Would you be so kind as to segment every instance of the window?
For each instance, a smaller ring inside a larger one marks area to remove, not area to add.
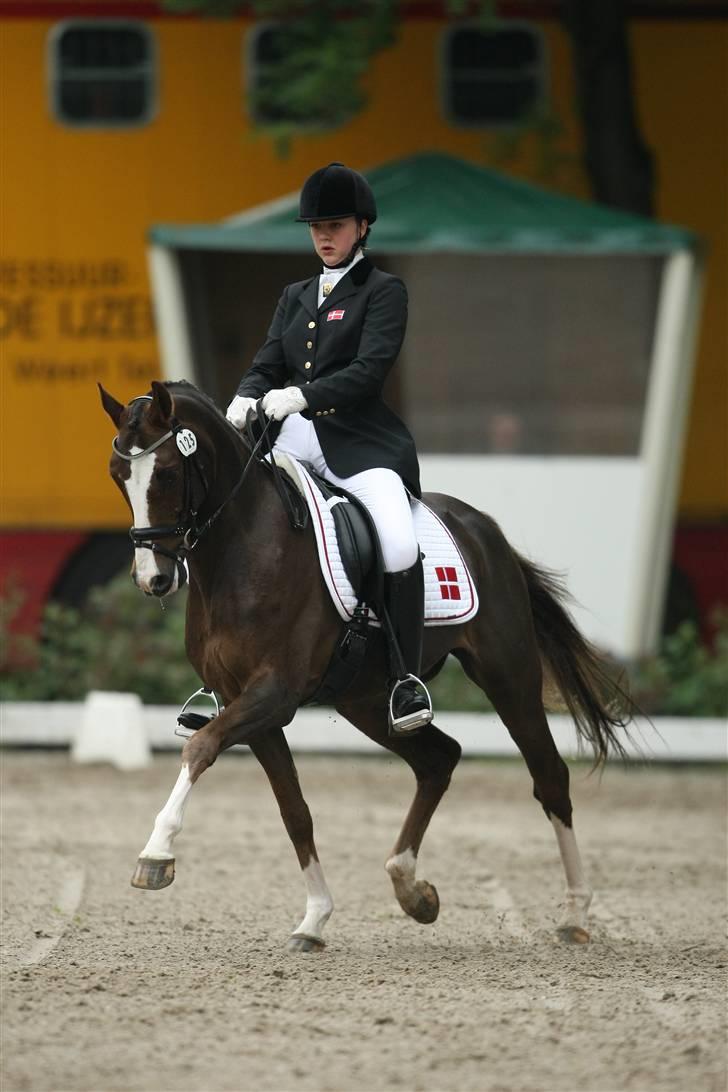
[[[83,128],[119,128],[140,126],[149,121],[156,110],[156,53],[153,36],[145,24],[98,19],[93,21],[66,22],[54,28],[49,39],[49,62],[51,105],[55,118],[69,126]]]
[[[469,26],[457,26],[445,32],[443,71],[443,96],[446,115],[455,125],[480,127],[499,127],[518,124],[526,119],[544,98],[545,76],[546,72],[543,42],[539,31],[522,24],[509,24],[501,28],[485,29]]]
[[[264,126],[294,127],[301,130],[320,131],[343,124],[352,116],[356,94],[338,68],[331,78],[336,90],[323,98],[315,93],[316,115],[312,116],[310,104],[312,90],[316,91],[316,82],[321,80],[321,43],[310,29],[292,20],[288,22],[259,24],[247,35],[247,83],[248,109],[256,124]]]
[[[663,260],[658,255],[436,255],[409,257],[391,265],[407,282],[410,304],[408,327],[399,366],[403,384],[402,411],[422,453],[469,454],[632,456],[639,454]]]
[[[270,83],[276,68],[284,62],[290,50],[290,31],[286,32],[280,25],[268,24],[257,28],[251,33],[249,41],[248,88],[251,107],[251,113],[258,124],[268,125],[294,123],[300,120],[292,110],[288,110],[278,101],[278,96],[271,94]]]

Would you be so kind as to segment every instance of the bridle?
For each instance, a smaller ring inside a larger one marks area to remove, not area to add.
[[[117,435],[111,443],[115,454],[125,461],[131,463],[152,453],[173,437],[182,456],[183,478],[183,500],[175,524],[140,527],[132,526],[128,532],[136,548],[145,548],[175,561],[178,575],[178,586],[182,587],[187,578],[186,559],[217,520],[224,509],[241,488],[273,421],[269,419],[263,428],[260,436],[252,449],[239,478],[227,496],[206,521],[198,523],[198,515],[209,494],[209,486],[203,469],[197,457],[197,439],[193,431],[172,418],[172,427],[161,437],[144,449],[133,454],[123,452],[119,448]],[[180,539],[175,549],[169,549],[159,544],[158,540],[175,536]],[[194,499],[193,474],[202,487],[202,496],[197,504]],[[132,399],[129,405],[141,400],[154,401],[150,395],[143,395]]]

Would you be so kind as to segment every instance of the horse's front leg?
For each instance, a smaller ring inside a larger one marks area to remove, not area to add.
[[[266,772],[278,803],[283,821],[299,861],[305,883],[307,896],[304,918],[292,934],[289,943],[289,950],[308,952],[324,947],[323,930],[334,908],[333,900],[328,889],[315,847],[311,814],[302,794],[291,752],[282,728],[258,736],[250,742],[250,747]]]
[[[172,849],[174,839],[181,830],[184,811],[193,782],[190,776],[188,763],[184,763],[176,783],[168,800],[156,818],[153,831],[149,840],[140,855],[131,880],[132,886],[144,889],[156,890],[164,888],[173,882],[175,871],[175,859]]]
[[[131,882],[134,887],[157,891],[173,883],[175,873],[174,840],[181,830],[184,812],[192,787],[203,771],[213,764],[220,752],[238,742],[247,742],[248,735],[262,730],[276,728],[289,722],[295,711],[295,707],[281,701],[282,689],[270,682],[247,692],[229,704],[222,713],[196,732],[186,743],[182,752],[182,768],[169,799],[157,816],[151,836],[139,857]]]
[[[432,724],[415,737],[389,737],[385,705],[353,703],[339,706],[338,710],[367,736],[404,759],[412,768],[417,782],[415,796],[394,847],[384,867],[392,880],[395,895],[402,909],[419,923],[428,924],[436,921],[439,911],[439,898],[436,888],[429,881],[416,879],[417,855],[427,827],[450,782],[452,773],[461,755],[460,745]]]

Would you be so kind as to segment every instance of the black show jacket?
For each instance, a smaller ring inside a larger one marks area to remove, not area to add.
[[[319,276],[287,286],[279,301],[265,342],[239,385],[238,394],[258,399],[270,390],[293,384],[301,388],[309,407],[302,415],[313,422],[327,466],[341,478],[349,477],[364,470],[381,467],[396,471],[414,495],[420,496],[419,468],[414,441],[403,421],[382,401],[381,392],[386,376],[394,364],[403,341],[407,320],[407,291],[402,280],[379,270],[364,256],[336,285],[318,308]]]

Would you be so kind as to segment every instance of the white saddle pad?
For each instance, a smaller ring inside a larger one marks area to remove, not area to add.
[[[421,501],[411,498],[415,530],[422,554],[425,583],[425,626],[437,626],[459,624],[470,620],[478,611],[477,592],[460,551],[450,532],[434,512]],[[341,618],[346,621],[352,618],[357,598],[341,560],[331,507],[343,500],[336,497],[326,500],[303,465],[287,454],[275,452],[276,461],[297,484],[308,505],[315,534],[321,570],[333,602]]]

